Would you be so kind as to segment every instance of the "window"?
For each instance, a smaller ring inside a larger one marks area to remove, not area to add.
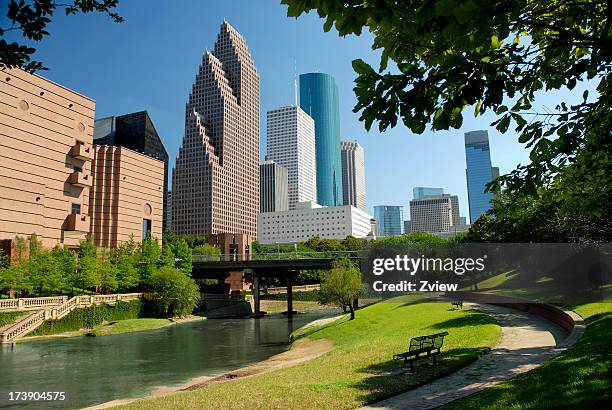
[[[143,219],[142,224],[142,238],[143,240],[151,236],[152,224],[151,219]]]
[[[81,212],[81,205],[76,203],[72,203],[71,209],[71,213],[74,214],[79,215]]]

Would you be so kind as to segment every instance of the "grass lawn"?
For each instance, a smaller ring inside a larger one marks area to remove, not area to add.
[[[260,306],[261,310],[270,313],[278,313],[287,311],[287,301],[279,300],[260,300]],[[311,301],[293,301],[293,310],[300,311],[329,308],[331,307],[328,305],[322,305],[317,302]],[[338,307],[339,313],[343,311]]]
[[[133,319],[121,320],[95,326],[94,329],[86,333],[89,336],[101,336],[114,334],[135,332],[159,328],[167,325],[172,322],[168,319],[143,318],[139,319]]]
[[[591,303],[569,307],[585,319],[587,327],[584,335],[575,345],[554,359],[531,371],[507,382],[452,403],[443,408],[447,409],[464,409],[468,408],[493,409],[576,408],[608,408],[612,400],[612,367],[611,352],[612,330],[612,303]]]
[[[488,316],[474,309],[455,310],[447,303],[416,302],[414,297],[402,297],[372,305],[357,311],[355,321],[349,321],[345,318],[321,327],[313,327],[298,331],[296,336],[314,339],[326,339],[334,342],[334,348],[319,358],[294,366],[250,377],[217,384],[201,389],[132,403],[126,408],[139,409],[196,408],[237,409],[265,408],[286,409],[320,408],[325,409],[349,409],[403,392],[453,371],[476,359],[480,353],[495,345],[500,337],[500,327]],[[393,354],[405,351],[410,337],[437,332],[449,331],[438,366],[430,366],[422,361],[414,373],[407,373],[401,364],[391,360]]]

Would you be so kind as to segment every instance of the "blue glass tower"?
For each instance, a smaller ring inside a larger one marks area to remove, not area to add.
[[[413,190],[413,199],[417,199],[421,198],[425,196],[434,196],[443,195],[444,193],[444,188],[438,187],[414,187]]]
[[[491,201],[494,195],[489,192],[485,192],[486,185],[492,181],[493,177],[493,172],[491,162],[488,133],[486,130],[479,130],[465,133],[466,169],[466,173],[470,219],[470,223],[474,223],[479,216],[487,212],[491,207]]]
[[[374,217],[376,221],[377,231],[377,237],[389,236],[400,235],[403,233],[403,226],[404,222],[403,217],[403,206],[394,206],[382,205],[380,206],[374,206]]]
[[[299,81],[300,85],[300,107],[314,119],[315,129],[316,169],[317,201],[320,205],[330,206],[339,206],[343,204],[342,189],[342,174],[340,150],[340,132],[338,90],[335,80],[331,75],[322,73],[309,73],[300,75]]]

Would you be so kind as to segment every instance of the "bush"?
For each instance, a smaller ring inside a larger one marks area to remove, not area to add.
[[[191,314],[201,296],[199,288],[193,279],[179,269],[165,266],[155,271],[152,275],[149,281],[149,286],[150,292],[147,297],[156,315],[163,317],[183,317]]]
[[[20,311],[16,312],[4,312],[0,313],[0,328],[11,324],[21,317],[29,313],[27,312]]]
[[[29,334],[30,336],[41,335],[49,335],[78,330],[82,328],[91,328],[106,321],[133,319],[145,316],[144,312],[142,300],[136,300],[134,301],[125,302],[119,301],[113,306],[103,304],[95,305],[82,309],[75,309],[63,318],[58,320],[50,320],[46,321],[39,327]]]

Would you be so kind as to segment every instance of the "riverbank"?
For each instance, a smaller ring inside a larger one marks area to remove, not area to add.
[[[346,314],[339,320],[298,329],[294,334],[301,339],[293,343],[294,348],[306,341],[332,343],[331,350],[293,366],[287,366],[247,377],[232,377],[233,372],[224,376],[229,382],[215,383],[205,380],[184,391],[165,393],[158,397],[140,399],[125,405],[127,409],[206,408],[233,408],[238,409],[269,408],[304,408],[305,404],[313,408],[348,409],[400,393],[448,374],[472,362],[499,342],[500,328],[489,316],[475,309],[456,310],[449,308],[449,304],[424,301],[409,297],[402,297],[369,306],[359,310],[354,321],[348,321]],[[438,367],[421,363],[415,373],[406,372],[402,364],[391,360],[393,354],[406,350],[406,344],[410,337],[423,334],[437,333],[444,330],[449,332],[444,345],[444,354],[440,356]],[[120,405],[126,402],[116,402],[111,405]]]
[[[46,340],[61,339],[88,336],[97,336],[95,337],[126,333],[130,333],[157,329],[177,324],[201,320],[205,320],[205,317],[191,315],[184,318],[163,319],[149,318],[129,319],[105,322],[90,329],[83,329],[76,331],[65,332],[51,335],[31,336],[27,336],[17,340],[18,343]]]

